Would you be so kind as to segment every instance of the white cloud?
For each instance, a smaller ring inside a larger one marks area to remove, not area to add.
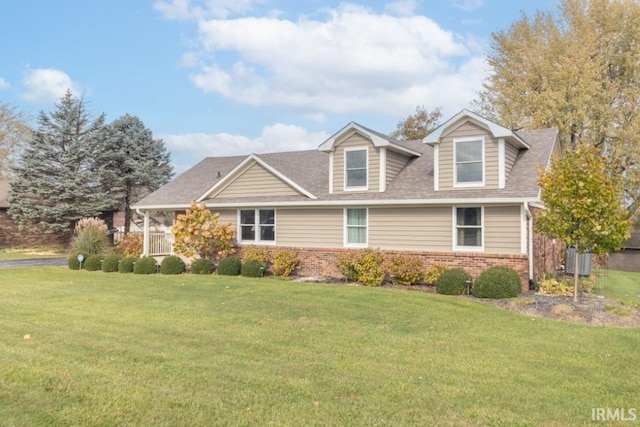
[[[5,89],[9,87],[9,83],[1,77],[0,78],[0,90]]]
[[[390,13],[401,16],[408,16],[413,15],[415,11],[418,6],[417,0],[398,0],[393,2],[386,5],[385,10]]]
[[[220,18],[225,19],[234,14],[247,12],[253,9],[254,5],[263,3],[267,0],[206,0],[201,2],[189,0],[159,0],[154,3],[154,8],[163,14],[165,18],[178,20],[195,19]]]
[[[480,80],[469,64],[475,64],[475,45],[467,43],[451,32],[445,30],[425,15],[397,16],[376,13],[362,6],[342,3],[337,9],[324,9],[326,20],[302,17],[295,21],[270,16],[200,20],[198,25],[202,65],[191,73],[190,78],[196,86],[206,92],[215,93],[238,102],[255,106],[275,105],[288,107],[307,117],[320,116],[325,113],[344,113],[363,112],[397,115],[398,111],[412,111],[417,104],[434,105],[431,98],[410,98],[410,94],[429,93],[446,103],[467,104],[480,88]],[[434,86],[434,82],[456,81],[472,91],[463,94],[457,87]],[[408,13],[415,5],[413,1],[399,1],[389,6]],[[204,57],[215,58],[205,63]],[[461,74],[467,71],[472,73],[467,76]]]
[[[261,135],[253,139],[246,136],[223,133],[212,134],[194,133],[178,135],[165,134],[155,135],[164,141],[166,148],[170,152],[175,171],[179,174],[207,156],[223,156],[246,155],[253,153],[260,153],[305,150],[316,148],[331,135],[324,132],[313,133],[299,126],[276,123],[263,128]]]
[[[26,72],[23,81],[25,91],[22,96],[26,101],[34,103],[43,103],[56,102],[65,94],[67,90],[70,90],[76,95],[82,92],[78,84],[72,81],[69,75],[60,70],[48,68],[48,69],[31,69]]]
[[[486,0],[453,0],[452,5],[457,8],[469,12],[481,8],[484,4]]]

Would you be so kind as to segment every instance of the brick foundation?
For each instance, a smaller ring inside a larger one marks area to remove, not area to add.
[[[512,268],[520,274],[523,293],[529,290],[528,259],[526,255],[516,255],[473,253],[427,252],[399,251],[384,250],[386,256],[392,256],[398,253],[402,253],[422,258],[425,271],[434,263],[441,262],[451,268],[461,268],[468,272],[475,279],[485,270],[494,266],[505,265]],[[294,274],[301,276],[343,277],[336,267],[339,254],[349,251],[349,249],[324,248],[274,247],[266,247],[271,254],[279,250],[286,249],[294,251],[300,259],[299,267]],[[241,256],[242,247],[239,247],[236,255]]]

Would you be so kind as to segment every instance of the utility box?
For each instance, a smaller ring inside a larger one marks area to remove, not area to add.
[[[590,276],[592,258],[592,254],[587,252],[583,254],[579,254],[579,259],[578,274],[581,276]],[[565,273],[569,275],[575,275],[575,268],[576,252],[574,247],[567,247],[566,254]]]

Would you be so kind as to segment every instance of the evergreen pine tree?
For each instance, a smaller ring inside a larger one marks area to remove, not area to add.
[[[164,143],[161,139],[153,139],[152,133],[138,117],[127,114],[112,122],[108,127],[108,135],[107,142],[109,157],[106,167],[108,178],[106,185],[110,185],[119,207],[125,213],[125,233],[130,231],[131,214],[130,205],[155,190],[169,181],[173,174],[169,154],[166,150]]]
[[[83,217],[99,216],[104,211],[112,210],[115,204],[112,194],[103,186],[105,174],[104,164],[106,131],[104,114],[93,120],[83,100],[75,97],[68,91],[56,105],[56,110],[48,114],[41,111],[38,117],[38,127],[27,144],[14,171],[14,175],[9,196],[9,215],[17,222],[21,229],[51,233],[70,235],[77,220]]]

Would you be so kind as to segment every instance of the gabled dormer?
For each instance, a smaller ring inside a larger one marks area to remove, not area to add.
[[[420,156],[420,153],[403,146],[397,141],[390,137],[367,128],[356,123],[351,122],[320,145],[319,150],[329,153],[329,193],[384,192],[387,186],[411,158]]]
[[[423,142],[434,147],[434,191],[478,188],[489,189],[501,189],[505,188],[507,178],[516,160],[519,151],[529,149],[529,145],[513,131],[468,110],[463,110],[424,138]]]

